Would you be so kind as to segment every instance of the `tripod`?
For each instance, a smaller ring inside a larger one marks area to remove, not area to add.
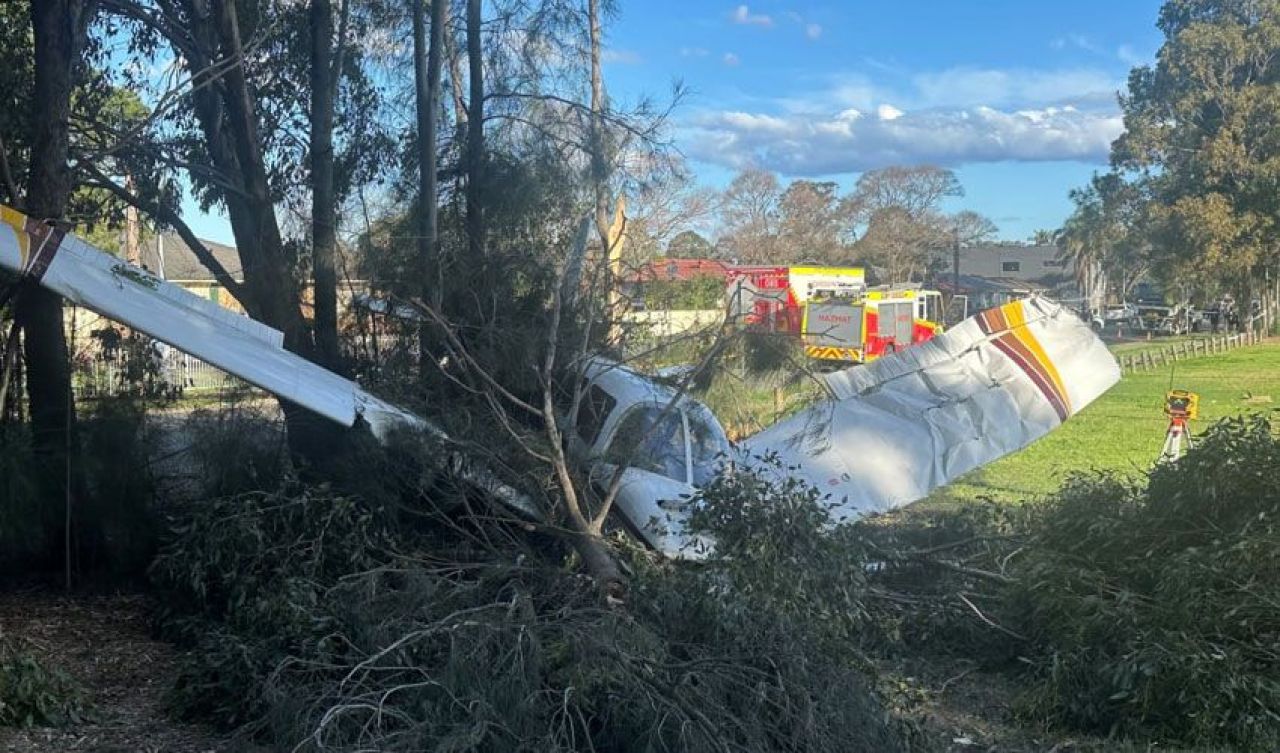
[[[1184,436],[1186,449],[1190,449],[1194,446],[1188,423],[1189,416],[1184,413],[1180,415],[1176,413],[1170,413],[1170,420],[1160,458],[1160,462],[1171,462],[1180,458],[1184,454],[1183,443]]]

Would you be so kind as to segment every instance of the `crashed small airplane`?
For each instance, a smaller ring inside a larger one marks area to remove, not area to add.
[[[1088,325],[1063,306],[1041,299],[1026,299],[980,313],[926,342],[874,362],[825,375],[828,397],[733,447],[713,414],[697,400],[615,363],[593,358],[584,368],[584,392],[575,425],[565,433],[569,454],[599,485],[622,473],[614,509],[633,533],[665,556],[703,557],[711,544],[686,533],[687,497],[731,464],[800,477],[830,495],[836,518],[850,518],[895,508],[926,496],[931,490],[1044,436],[1115,384],[1121,376],[1116,361]],[[447,444],[450,439],[433,424],[282,348],[281,332],[234,313],[96,249],[54,227],[0,205],[0,268],[38,283],[71,301],[169,344],[269,392],[349,427],[364,421],[380,440],[401,425],[428,432]],[[486,469],[459,456],[450,463],[465,480],[523,515],[544,517],[537,503]]]

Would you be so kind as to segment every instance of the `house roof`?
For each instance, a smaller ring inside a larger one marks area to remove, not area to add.
[[[623,279],[628,282],[683,281],[707,277],[724,277],[730,266],[723,261],[706,259],[659,258],[623,273]]]
[[[176,233],[168,232],[150,239],[144,243],[140,251],[141,263],[148,270],[170,281],[191,282],[215,282],[215,277],[204,266],[185,242]],[[235,280],[244,281],[239,255],[235,247],[201,239],[206,247]]]
[[[959,293],[1006,293],[1023,295],[1046,290],[1045,286],[1032,281],[1007,278],[995,278],[961,274],[959,278]],[[937,277],[933,287],[941,292],[953,292],[953,278],[951,274],[944,274]]]

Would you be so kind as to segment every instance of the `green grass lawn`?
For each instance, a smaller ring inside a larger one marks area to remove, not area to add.
[[[928,501],[934,503],[988,496],[999,501],[1017,502],[1055,491],[1067,475],[1075,471],[1105,470],[1138,475],[1151,468],[1161,449],[1168,422],[1161,409],[1164,393],[1171,387],[1200,393],[1201,420],[1193,423],[1193,432],[1201,431],[1218,419],[1250,412],[1280,411],[1280,342],[1242,348],[1225,354],[1176,362],[1171,381],[1170,369],[1126,375],[1116,386],[1068,422],[1028,448],[978,470],[933,494]],[[1266,396],[1276,402],[1264,402]]]
[[[706,404],[720,420],[732,439],[736,440],[753,434],[822,397],[825,393],[815,378],[803,375],[796,379],[794,371],[782,369],[744,377],[730,370],[719,373],[706,390],[697,390],[694,395]]]

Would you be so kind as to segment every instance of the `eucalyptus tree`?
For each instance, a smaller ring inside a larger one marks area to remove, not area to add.
[[[724,191],[721,200],[721,219],[722,225],[720,243],[728,254],[739,261],[751,263],[766,263],[776,258],[778,246],[780,203],[783,190],[774,172],[753,168],[739,172]]]
[[[963,189],[953,171],[934,166],[895,166],[869,171],[860,177],[850,198],[855,222],[866,227],[856,247],[860,256],[881,269],[889,282],[902,282],[918,278],[928,270],[939,249],[950,247],[954,241],[950,220],[942,211],[942,202],[949,198],[963,196]]]
[[[791,183],[781,195],[778,204],[780,261],[796,262],[815,261],[826,263],[841,263],[847,261],[851,252],[852,220],[851,204],[838,197],[836,183],[798,180]]]
[[[5,42],[15,44],[4,56],[30,54],[30,64],[17,60],[13,68],[2,72],[0,88],[20,111],[0,118],[0,127],[7,131],[0,153],[3,190],[7,200],[35,219],[66,224],[76,183],[69,162],[74,95],[83,72],[88,28],[96,10],[93,0],[50,0],[11,4],[0,16]],[[76,417],[61,298],[41,286],[10,280],[5,288],[5,299],[14,301],[14,322],[22,329],[32,442],[43,505],[48,509],[63,509],[63,547],[67,586],[71,585],[72,543],[70,521],[73,499],[84,495],[82,478],[68,453],[73,445]],[[11,159],[22,153],[10,151],[10,145],[26,151],[26,173],[18,173]],[[6,357],[14,350],[13,329],[4,334]]]
[[[1280,141],[1275,138],[1275,124],[1280,116],[1280,55],[1280,3],[1275,0],[1167,0],[1157,23],[1165,38],[1154,65],[1134,68],[1121,102],[1126,130],[1113,146],[1112,163],[1146,185],[1153,199],[1150,207],[1153,241],[1160,253],[1160,264],[1180,275],[1212,277],[1234,291],[1240,302],[1262,297],[1269,319],[1280,293],[1280,196]]]
[[[338,207],[355,185],[381,172],[378,164],[389,152],[377,113],[378,96],[363,63],[363,42],[377,19],[371,16],[373,4],[342,0],[336,10],[325,0],[302,3],[238,3],[233,0],[102,0],[107,36],[128,39],[129,64],[119,67],[121,80],[147,93],[155,108],[147,129],[106,150],[84,155],[79,163],[101,183],[128,197],[100,159],[108,153],[115,161],[145,164],[171,188],[160,196],[133,195],[132,201],[162,224],[189,231],[176,209],[178,176],[191,185],[204,210],[218,207],[226,211],[239,255],[244,283],[238,283],[207,254],[202,259],[251,315],[282,331],[287,349],[339,369],[336,298]],[[284,405],[294,448],[310,453],[320,447],[308,440],[325,434],[325,427],[294,406]],[[307,316],[307,273],[313,274],[314,322]]]

